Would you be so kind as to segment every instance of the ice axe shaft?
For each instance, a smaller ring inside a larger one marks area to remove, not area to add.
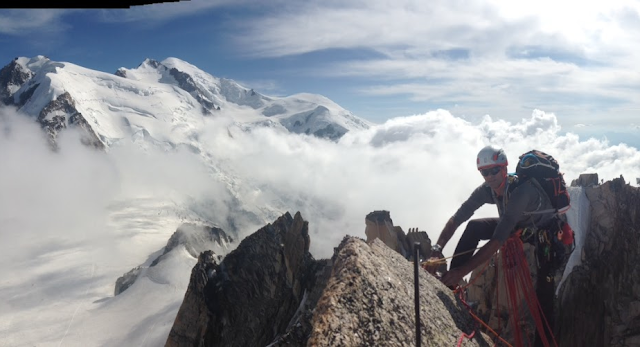
[[[416,332],[416,346],[419,347],[421,346],[421,342],[420,315],[420,310],[419,286],[419,281],[420,247],[420,243],[415,241],[414,246],[414,278],[415,300],[415,310]]]

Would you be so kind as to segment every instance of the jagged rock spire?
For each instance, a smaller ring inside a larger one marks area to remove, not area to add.
[[[308,251],[310,242],[307,223],[298,212],[294,217],[287,213],[248,237],[219,264],[205,252],[193,270],[190,285],[165,346],[405,346],[415,344],[415,301],[412,263],[377,239],[369,243],[357,237],[346,236],[335,252],[331,260],[314,260]],[[420,271],[421,334],[423,346],[454,346],[462,336],[474,332],[475,325],[458,298],[450,290],[424,271]],[[488,346],[488,337],[477,332],[471,340],[464,340],[463,346]]]

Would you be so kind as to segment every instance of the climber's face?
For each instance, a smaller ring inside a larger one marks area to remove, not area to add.
[[[506,166],[495,166],[493,167],[479,170],[488,186],[495,190],[502,186],[506,177]]]

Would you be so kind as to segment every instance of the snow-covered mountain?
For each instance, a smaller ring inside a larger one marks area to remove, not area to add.
[[[23,112],[34,117],[55,137],[58,131],[68,126],[81,125],[87,132],[87,140],[98,147],[108,147],[124,138],[144,138],[174,146],[180,144],[198,145],[193,140],[194,131],[202,127],[204,117],[211,116],[224,112],[232,114],[236,124],[248,129],[258,126],[280,127],[294,133],[302,133],[335,140],[351,130],[368,128],[371,123],[359,118],[323,96],[311,94],[301,94],[285,97],[269,97],[242,86],[232,80],[215,77],[180,59],[168,58],[160,62],[148,58],[135,69],[119,68],[114,75],[89,69],[71,63],[53,61],[43,56],[31,58],[19,57],[0,70],[0,96],[5,104],[15,105]]]
[[[237,172],[236,158],[224,155],[236,138],[251,136],[252,132],[275,131],[285,136],[301,137],[333,144],[348,131],[368,128],[370,124],[320,95],[302,94],[286,97],[269,97],[242,86],[231,80],[217,78],[186,62],[173,58],[162,61],[146,60],[135,69],[121,68],[114,74],[92,70],[71,63],[53,61],[43,56],[32,58],[18,57],[0,70],[0,102],[19,110],[19,120],[44,129],[53,148],[78,136],[83,143],[101,149],[97,153],[77,143],[72,151],[89,151],[84,159],[63,151],[47,165],[41,165],[42,158],[50,158],[52,153],[33,154],[38,137],[30,132],[20,147],[3,149],[0,159],[3,169],[41,172],[54,183],[44,188],[29,180],[26,186],[17,185],[16,196],[30,196],[30,191],[38,191],[28,208],[40,211],[34,217],[24,208],[6,209],[0,214],[2,243],[10,243],[23,255],[27,249],[35,250],[36,258],[5,253],[1,258],[3,281],[0,285],[0,316],[0,345],[128,346],[156,346],[164,343],[187,286],[190,271],[198,257],[187,243],[169,250],[170,236],[190,224],[196,229],[218,228],[236,241],[286,211],[299,196],[280,192],[280,188],[257,183]],[[113,191],[104,202],[105,213],[98,216],[75,215],[71,210],[77,206],[98,206],[104,189]],[[0,114],[4,139],[17,142],[21,128],[5,114]],[[237,244],[217,241],[210,244],[221,257]],[[42,276],[24,275],[24,266],[37,269]],[[87,194],[76,201],[71,191],[83,191]],[[226,138],[225,145],[215,145],[218,136]],[[3,190],[3,202],[15,199]],[[147,155],[131,154],[141,150]]]

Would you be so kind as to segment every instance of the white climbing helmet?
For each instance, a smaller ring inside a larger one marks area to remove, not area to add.
[[[495,166],[507,166],[508,164],[506,155],[502,149],[490,146],[486,146],[480,150],[477,156],[477,166],[478,170]]]

